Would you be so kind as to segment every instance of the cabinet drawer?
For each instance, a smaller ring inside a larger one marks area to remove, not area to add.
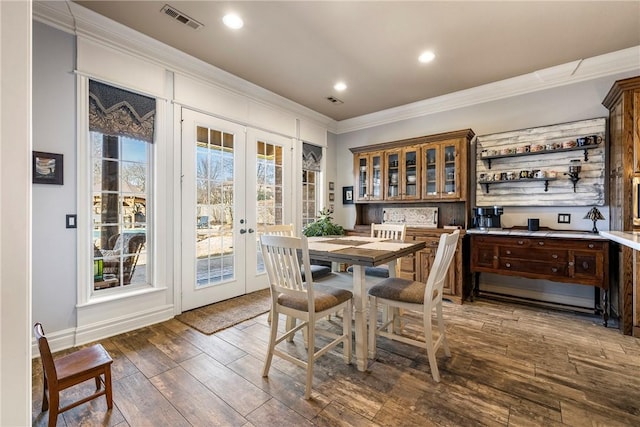
[[[509,271],[515,273],[526,273],[544,276],[568,277],[568,267],[567,263],[543,262],[532,261],[530,260],[506,258],[501,258],[499,261],[499,269],[506,272]]]
[[[558,262],[566,262],[568,258],[568,254],[566,250],[561,250],[554,248],[550,248],[542,249],[534,247],[530,248],[511,246],[513,247],[505,247],[501,246],[499,249],[499,256],[509,258],[517,258],[525,260],[530,260]]]

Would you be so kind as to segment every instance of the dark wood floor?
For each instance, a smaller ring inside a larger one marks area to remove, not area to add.
[[[107,413],[104,397],[78,407],[59,416],[58,426],[98,425],[121,426],[249,426],[337,425],[450,426],[640,426],[640,340],[620,334],[618,329],[601,327],[599,317],[553,311],[502,302],[482,300],[462,305],[445,304],[445,315],[452,357],[448,360],[441,351],[438,358],[442,381],[436,384],[431,378],[426,355],[417,348],[380,339],[378,356],[366,373],[358,372],[354,365],[344,365],[339,349],[324,356],[316,364],[312,400],[304,401],[304,371],[276,357],[269,378],[260,377],[268,334],[266,314],[210,336],[203,335],[175,319],[101,341],[113,357],[114,407]],[[41,414],[42,370],[38,358],[33,362],[33,426],[46,425],[47,413]],[[290,351],[303,352],[303,344],[299,333]],[[92,390],[90,382],[82,386]]]

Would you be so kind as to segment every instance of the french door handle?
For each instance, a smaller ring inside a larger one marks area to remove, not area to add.
[[[248,229],[248,233],[251,233],[249,234],[254,233],[254,230],[250,228]]]
[[[248,231],[245,229],[241,229],[239,230],[240,234],[244,234]]]

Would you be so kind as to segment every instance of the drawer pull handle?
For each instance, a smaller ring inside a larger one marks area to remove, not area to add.
[[[507,249],[506,254],[510,255],[512,253],[510,252],[512,251],[508,250]]]
[[[542,245],[543,247],[544,243],[543,241],[539,241],[538,243],[541,247]]]
[[[594,248],[594,244],[589,244],[588,247],[592,249]]]
[[[569,262],[568,265],[570,266],[574,266],[574,262],[572,261],[573,262]]]
[[[557,259],[558,257],[558,255],[556,254],[552,254],[552,258]]]
[[[555,273],[559,270],[558,269],[554,267],[554,268],[551,269],[552,272]]]
[[[498,258],[498,256],[494,255],[493,258],[495,260],[499,259]]]
[[[506,263],[505,265],[508,269],[509,267],[510,269],[511,265],[510,263]]]
[[[519,240],[518,243],[519,245],[523,245],[525,243],[521,240]]]

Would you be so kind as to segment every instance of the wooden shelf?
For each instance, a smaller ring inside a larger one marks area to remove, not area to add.
[[[542,150],[534,152],[516,153],[495,155],[489,156],[481,156],[480,159],[487,161],[488,169],[491,169],[491,161],[494,159],[509,158],[525,156],[529,156],[543,154],[548,154],[552,153],[582,150],[584,151],[584,162],[588,161],[588,150],[591,149],[598,148],[600,144],[592,144],[590,145],[586,145],[569,148],[559,148],[551,150]]]
[[[548,190],[548,182],[551,181],[556,180],[557,178],[546,177],[548,178],[524,178],[507,180],[491,181],[479,181],[478,183],[485,186],[486,193],[489,193],[489,184],[498,184],[518,182],[529,182],[544,181],[545,185],[544,186],[544,191],[547,192]]]

